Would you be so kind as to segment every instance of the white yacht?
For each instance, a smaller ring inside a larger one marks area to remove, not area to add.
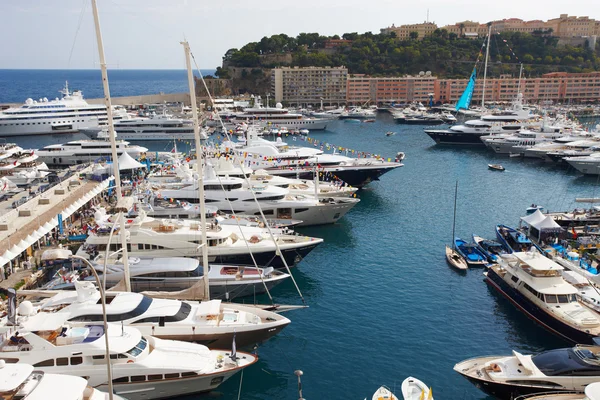
[[[3,359],[16,359],[20,362],[30,364],[44,373],[53,373],[86,377],[90,386],[105,391],[109,388],[107,381],[105,333],[108,337],[114,390],[117,395],[123,396],[130,400],[141,400],[160,399],[210,391],[214,389],[237,372],[256,362],[259,358],[248,353],[211,350],[199,344],[160,339],[150,336],[143,336],[138,329],[127,326],[109,325],[107,333],[102,325],[89,325],[67,324],[54,330],[41,330],[33,332],[15,327],[4,327],[3,331],[5,338],[0,345],[0,353]]]
[[[548,133],[525,130],[520,130],[512,135],[500,138],[494,138],[486,139],[485,142],[486,146],[498,154],[523,154],[525,150],[541,143],[551,143],[556,139],[561,137],[563,133]]]
[[[105,105],[90,105],[83,98],[82,91],[76,90],[70,93],[67,82],[64,89],[59,92],[63,95],[61,99],[50,100],[46,98],[36,101],[30,98],[21,106],[17,108],[10,108],[0,112],[0,137],[13,136],[46,134],[69,133],[77,132],[79,129],[100,126],[107,121],[107,114]],[[122,118],[126,113],[122,107],[114,107],[115,119]]]
[[[586,156],[580,156],[566,157],[562,159],[578,171],[584,174],[589,175],[600,175],[600,152],[595,152],[591,154]]]
[[[159,338],[197,342],[213,348],[230,348],[235,332],[238,347],[250,346],[262,342],[275,335],[289,324],[290,320],[274,312],[259,308],[235,303],[224,303],[220,300],[198,301],[181,301],[172,299],[152,298],[139,293],[108,291],[106,309],[108,322],[133,326],[146,335],[151,335]],[[67,322],[75,322],[99,324],[103,321],[100,294],[92,282],[74,281],[75,291],[66,291],[42,290],[32,291],[35,297],[47,297],[38,302],[23,301],[17,309],[17,324],[29,330],[55,330]]]
[[[153,291],[162,291],[169,292],[185,290],[204,280],[203,275],[203,268],[197,259],[180,257],[143,259],[131,257],[129,261],[131,289],[136,292]],[[289,277],[288,274],[270,267],[266,268],[259,268],[247,266],[221,265],[210,264],[209,269],[209,286],[210,298],[228,300],[261,294],[269,291]],[[124,268],[122,260],[109,260],[107,266],[106,283],[107,287],[117,286],[124,278]],[[48,285],[48,289],[72,289],[77,279],[95,282],[95,278],[84,272],[63,280],[59,275],[53,287]],[[93,262],[102,280],[105,268],[101,258]]]
[[[559,137],[550,142],[544,142],[536,144],[532,146],[525,146],[523,153],[524,157],[529,158],[538,158],[547,161],[553,161],[555,160],[548,154],[551,153],[557,156],[559,154],[565,154],[562,152],[576,152],[583,151],[595,146],[600,146],[600,142],[596,139],[590,137],[569,135],[567,136]],[[558,156],[555,161],[559,161]]]
[[[300,113],[292,113],[281,105],[281,103],[277,103],[276,107],[263,107],[260,101],[260,96],[256,97],[254,107],[244,109],[242,113],[236,114],[232,121],[237,122],[253,121],[261,126],[283,126],[293,130],[303,129],[316,130],[324,130],[331,120],[327,119],[314,118],[306,117]]]
[[[36,152],[40,159],[48,165],[61,166],[67,166],[102,160],[104,161],[112,159],[111,145],[110,141],[102,140],[77,140],[61,144],[57,144],[46,146]],[[147,148],[135,145],[130,145],[128,141],[116,140],[117,153],[120,157],[125,151],[134,158],[138,158],[143,153],[147,152]]]
[[[595,313],[578,303],[577,295],[579,291],[562,277],[563,267],[534,250],[530,252],[517,252],[502,255],[497,259],[498,264],[490,267],[484,274],[486,282],[500,293],[509,299],[525,314],[544,328],[568,341],[575,343],[595,344],[600,332],[600,320]]]
[[[342,181],[353,187],[360,188],[373,181],[377,180],[384,174],[403,165],[401,162],[404,156],[401,152],[397,153],[395,161],[387,161],[383,158],[370,157],[358,158],[349,157],[339,154],[326,154],[318,148],[291,146],[284,142],[279,138],[274,142],[268,141],[259,137],[251,126],[247,134],[247,140],[245,144],[237,144],[230,142],[225,142],[220,145],[221,150],[228,148],[232,151],[254,170],[262,169],[273,175],[312,180],[316,169],[325,174]]]
[[[133,257],[201,257],[202,227],[198,221],[190,220],[160,220],[147,217],[141,211],[137,218],[127,221],[128,226],[125,230],[127,239],[128,254]],[[276,256],[276,246],[266,229],[258,227],[214,224],[210,223],[206,227],[208,242],[208,258],[211,263],[242,265],[254,265],[254,259],[259,266],[285,267],[280,257]],[[322,239],[294,234],[276,234],[274,240],[278,243],[282,255],[290,266],[297,264],[318,245],[324,241]],[[94,231],[79,249],[77,255],[92,258],[98,253],[105,250],[109,240],[110,227],[102,226]],[[124,230],[120,229],[114,234],[110,249],[115,252],[120,246],[120,236]]]
[[[25,363],[10,364],[0,359],[0,398],[7,400],[109,400],[109,395],[87,385],[87,380],[81,377],[58,374],[45,373],[41,371],[36,371],[33,366]],[[113,394],[113,399],[118,400],[125,400],[121,397]]]
[[[371,109],[365,109],[360,107],[356,107],[343,112],[339,116],[340,119],[359,119],[376,118],[376,111]]]
[[[500,399],[513,399],[520,396],[553,392],[557,394],[564,392],[583,392],[589,385],[600,380],[600,346],[586,346],[578,345],[572,348],[566,348],[547,351],[534,355],[525,355],[513,350],[512,356],[486,356],[473,358],[460,362],[454,366],[454,370],[463,376],[487,394]],[[562,399],[562,397],[548,397],[548,399]]]
[[[140,140],[144,141],[163,140],[173,140],[177,139],[184,140],[195,140],[192,120],[180,118],[176,118],[171,115],[164,113],[162,114],[154,114],[149,117],[137,117],[129,119],[123,119],[114,123],[114,128],[118,135],[121,139],[133,141]],[[206,139],[208,135],[201,131],[201,138]]]

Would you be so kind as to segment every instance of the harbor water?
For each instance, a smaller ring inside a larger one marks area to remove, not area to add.
[[[325,243],[314,250],[293,272],[309,308],[290,312],[287,316],[293,321],[283,332],[257,348],[261,360],[208,395],[185,397],[236,399],[241,384],[241,399],[298,399],[297,380],[293,370],[302,369],[303,397],[307,399],[368,399],[379,386],[386,385],[399,395],[401,382],[408,376],[415,376],[431,386],[435,399],[486,399],[485,395],[451,369],[455,363],[472,356],[508,354],[514,349],[526,354],[567,345],[529,320],[483,282],[482,270],[472,269],[463,274],[453,271],[445,262],[443,246],[451,241],[455,182],[459,181],[456,235],[469,240],[472,233],[493,239],[495,224],[503,223],[513,227],[531,203],[542,205],[548,210],[567,210],[576,206],[575,197],[599,197],[598,177],[586,178],[574,171],[542,162],[497,156],[490,151],[436,146],[420,127],[396,125],[389,114],[380,112],[375,123],[333,122],[325,132],[312,132],[310,136],[322,142],[390,157],[401,151],[406,153],[405,166],[388,173],[359,192],[361,202],[335,225],[299,229],[302,233],[325,238]],[[15,139],[19,145],[30,148],[77,139],[81,135],[54,135],[45,137],[25,137]],[[303,304],[290,281],[274,289],[275,302],[282,304]],[[154,150],[170,150],[173,143],[140,143]],[[487,163],[502,163],[506,172],[488,171]],[[46,94],[59,88],[45,86]],[[20,97],[33,97],[25,89]],[[114,94],[118,92],[116,81],[111,87]],[[395,131],[397,135],[385,136],[386,131]],[[138,90],[134,95],[153,92]],[[297,139],[296,144],[311,145]],[[14,101],[0,97],[0,102]],[[2,83],[3,92],[10,87]]]

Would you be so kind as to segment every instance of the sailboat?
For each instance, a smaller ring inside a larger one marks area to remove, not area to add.
[[[446,245],[446,251],[445,249],[446,258],[447,262],[453,267],[460,270],[467,270],[468,266],[466,262],[460,254],[456,251],[455,246],[455,234],[456,212],[457,200],[458,180],[455,187],[454,212],[453,223],[452,238],[453,247]]]

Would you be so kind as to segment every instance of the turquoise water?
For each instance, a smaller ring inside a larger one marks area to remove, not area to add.
[[[303,370],[303,394],[306,399],[368,399],[379,386],[386,385],[400,393],[400,383],[411,374],[432,386],[435,399],[485,399],[482,393],[451,369],[455,363],[469,357],[490,354],[507,354],[513,349],[526,353],[567,345],[530,321],[483,283],[482,270],[470,270],[465,274],[458,273],[446,266],[443,246],[451,240],[454,185],[459,180],[456,234],[467,240],[473,232],[492,239],[496,223],[516,225],[530,203],[538,203],[551,210],[565,210],[575,206],[574,197],[598,197],[598,178],[585,178],[571,170],[558,168],[541,162],[501,157],[483,149],[472,150],[435,146],[422,127],[396,126],[388,114],[380,114],[374,124],[337,121],[327,131],[310,134],[318,140],[353,149],[393,157],[399,150],[406,153],[405,166],[389,173],[360,192],[361,202],[336,225],[301,229],[303,233],[325,238],[325,243],[312,252],[293,272],[310,308],[289,313],[292,324],[258,349],[260,361],[243,373],[242,399],[297,399],[295,369]],[[210,395],[187,397],[237,399],[240,379],[239,373]],[[275,300],[282,304],[302,304],[290,281],[274,289]],[[72,140],[80,135],[57,135],[37,138],[20,138],[22,146],[33,147]],[[506,167],[506,172],[488,171],[487,163],[500,163]],[[170,150],[172,143],[147,144],[153,150]],[[384,136],[390,129],[399,132],[394,136]]]

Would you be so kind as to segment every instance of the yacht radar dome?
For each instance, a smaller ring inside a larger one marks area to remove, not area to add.
[[[277,102],[279,103],[276,104],[276,108],[278,109],[282,109],[283,107],[282,103]]]

